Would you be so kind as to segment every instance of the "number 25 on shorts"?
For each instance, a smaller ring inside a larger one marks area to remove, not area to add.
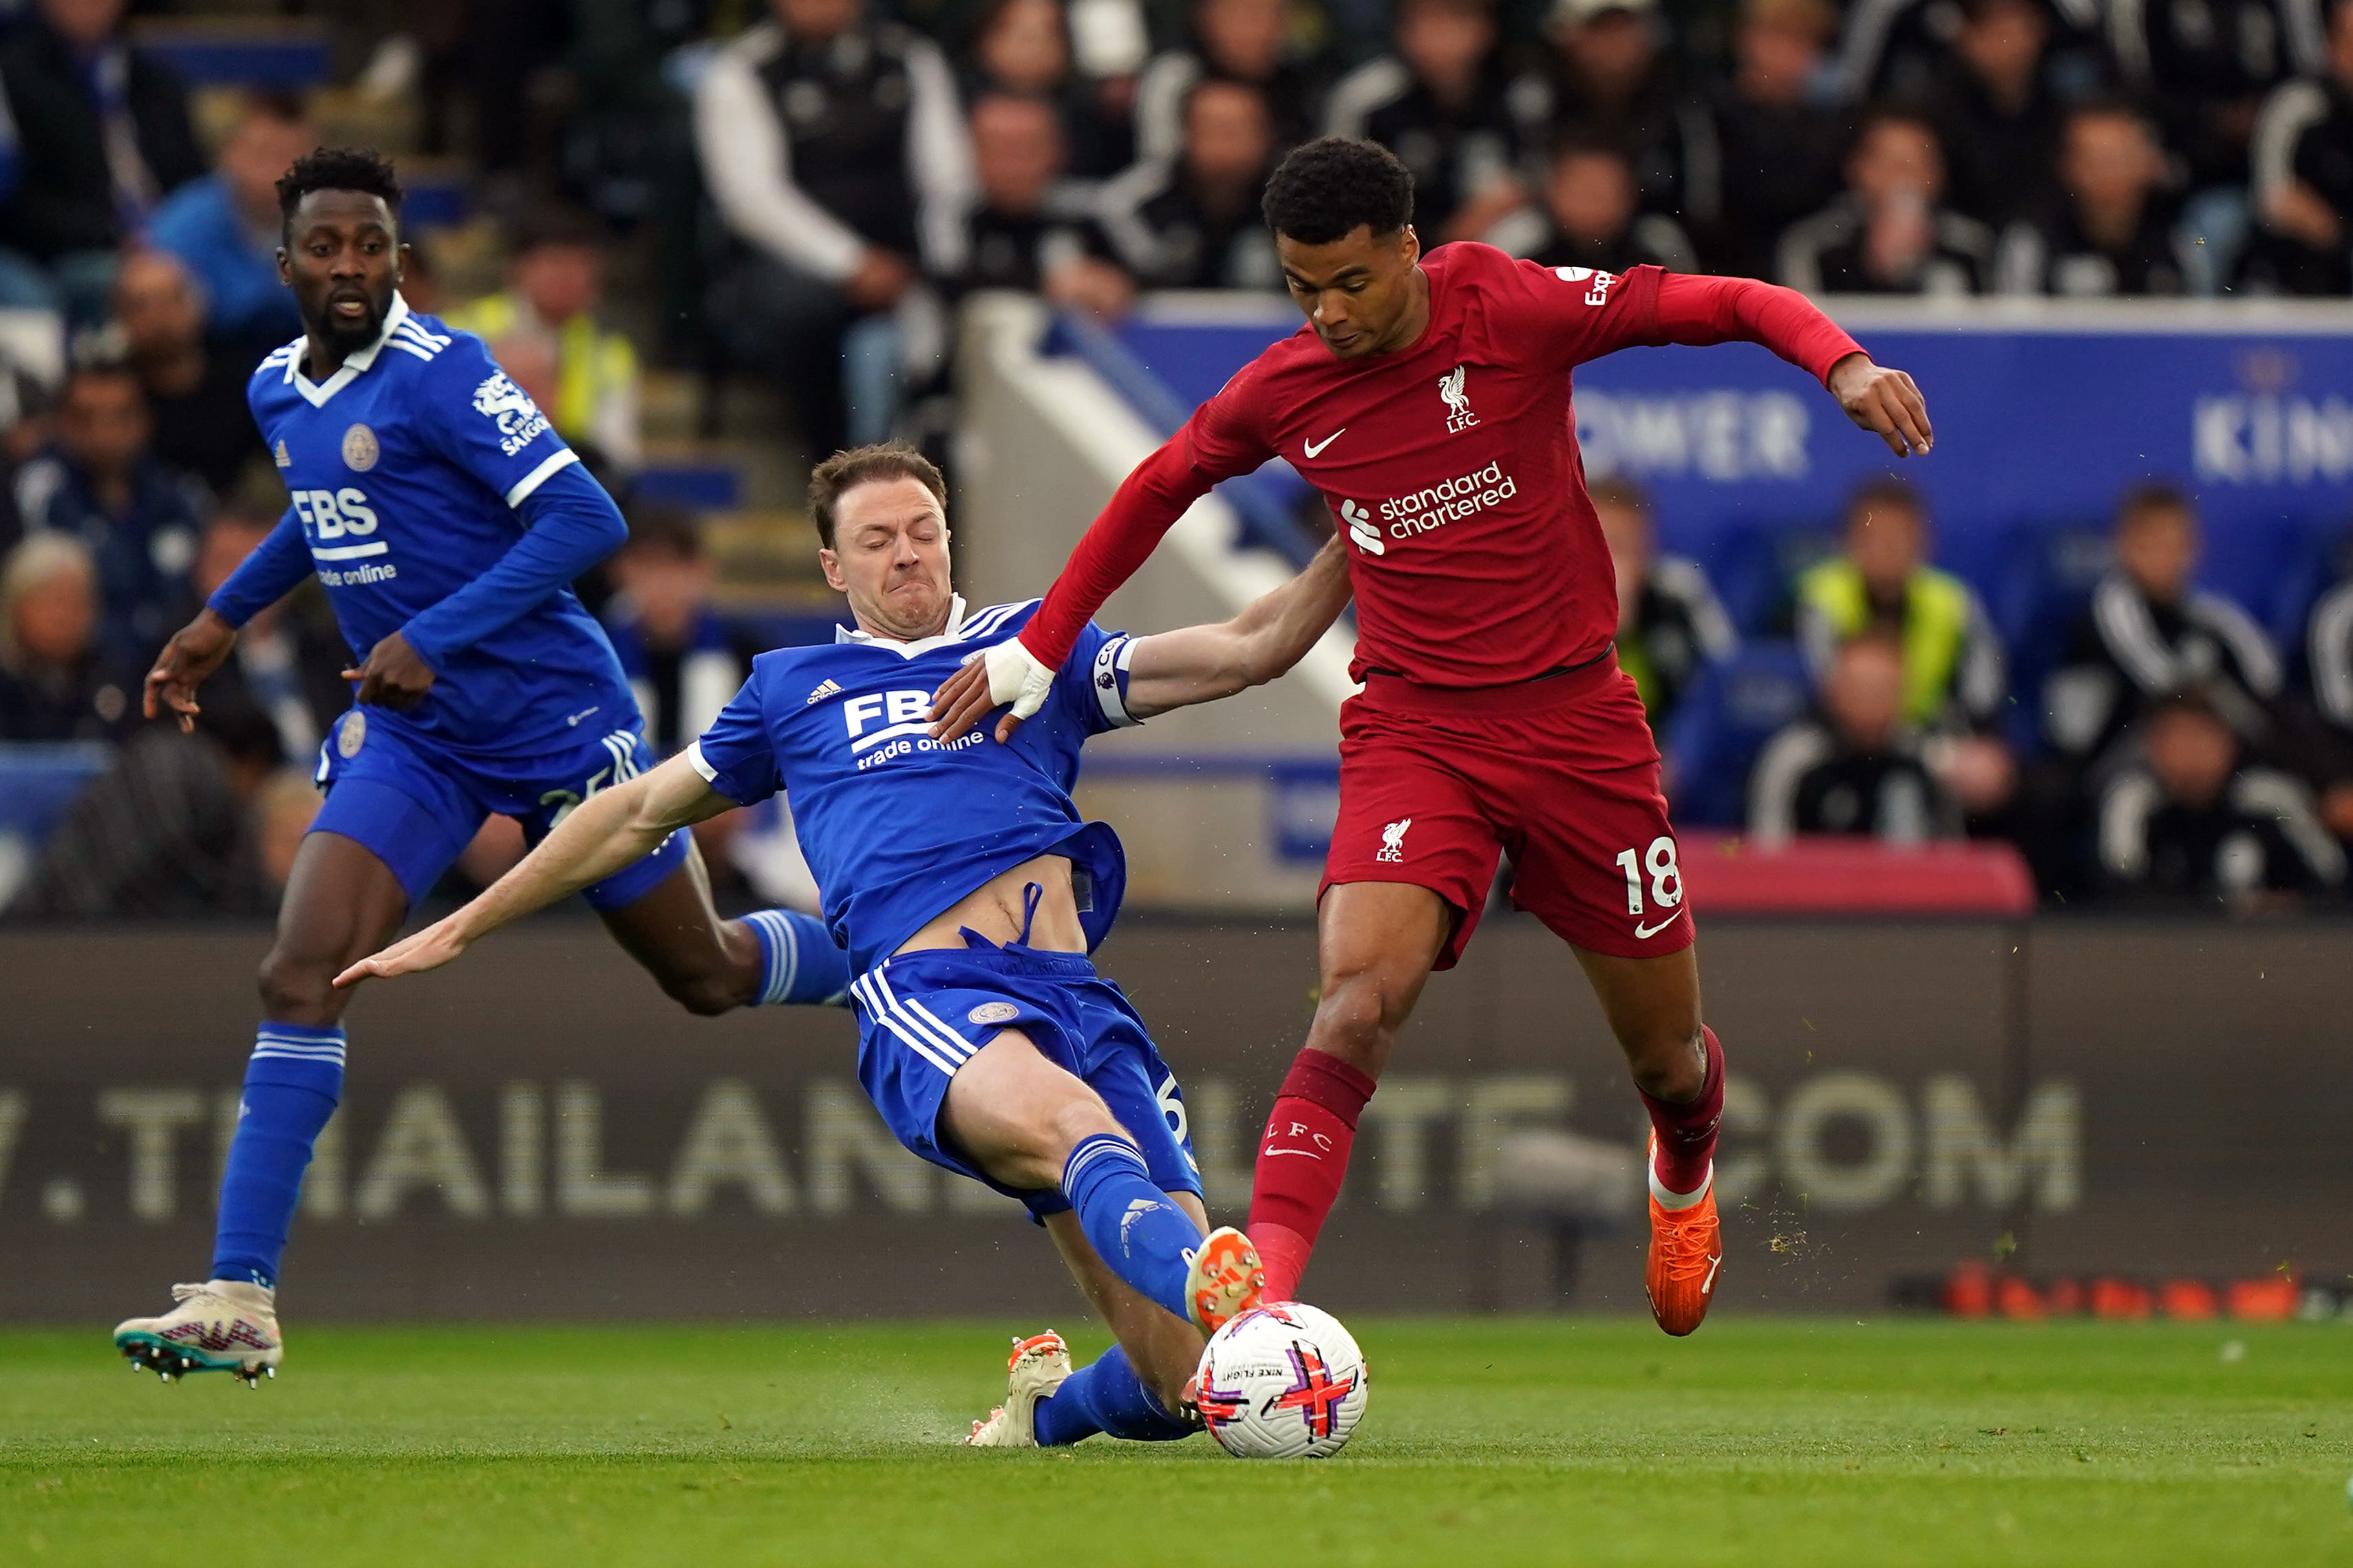
[[[1683,897],[1675,841],[1670,836],[1662,836],[1652,840],[1646,852],[1629,847],[1615,857],[1615,863],[1625,878],[1629,914],[1640,916],[1646,912],[1642,874],[1648,870],[1651,901],[1662,910],[1677,908]]]

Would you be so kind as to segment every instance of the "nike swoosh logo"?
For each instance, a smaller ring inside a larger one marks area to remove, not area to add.
[[[1709,1269],[1702,1286],[1702,1292],[1704,1296],[1712,1292],[1712,1286],[1721,1263],[1721,1255],[1716,1255],[1711,1258]]]
[[[567,717],[565,721],[567,726],[575,726],[582,720],[600,710],[601,705],[588,708]]]
[[[1311,459],[1315,458],[1345,431],[1345,426],[1319,443],[1311,439],[1304,442],[1304,455]]]
[[[1300,1156],[1321,1159],[1323,1155],[1316,1151],[1287,1149],[1269,1149],[1261,1152],[1261,1157]]]
[[[1637,940],[1644,940],[1655,935],[1671,926],[1682,915],[1679,908],[1676,912],[1656,925],[1638,924],[1633,933]]]

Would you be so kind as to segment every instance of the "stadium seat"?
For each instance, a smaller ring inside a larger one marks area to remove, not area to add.
[[[1836,531],[1807,524],[1747,523],[1724,531],[1704,563],[1726,612],[1745,637],[1769,636],[1788,631],[1784,617],[1790,601],[1791,584],[1802,570],[1837,551]]]
[[[1774,733],[1806,712],[1812,700],[1811,686],[1798,649],[1787,641],[1748,643],[1728,658],[1706,669],[1694,683],[1662,738],[1674,789],[1676,819],[1684,825],[1736,827],[1745,825],[1748,773],[1757,752]]]
[[[7,903],[37,857],[40,842],[84,786],[111,764],[114,748],[101,742],[0,742],[0,907]]]
[[[1986,605],[2008,651],[2012,707],[2010,740],[2024,752],[2039,752],[2042,743],[2041,695],[2044,680],[2064,655],[2067,635],[2112,558],[2106,531],[2098,527],[2022,525],[2009,531],[2002,562]]]

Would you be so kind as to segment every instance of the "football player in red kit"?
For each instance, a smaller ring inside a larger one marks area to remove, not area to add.
[[[1615,583],[1573,435],[1570,370],[1630,345],[1758,342],[1822,382],[1852,418],[1903,456],[1926,452],[1933,438],[1923,398],[1907,374],[1880,366],[1799,293],[1749,279],[1543,268],[1470,242],[1423,254],[1413,228],[1411,175],[1371,142],[1326,137],[1293,152],[1271,179],[1263,203],[1291,291],[1308,324],[1248,364],[1128,478],[1079,545],[1029,627],[963,670],[934,696],[935,736],[953,737],[1008,702],[998,738],[1038,706],[1079,628],[1210,486],[1281,455],[1322,492],[1349,539],[1359,634],[1354,673],[1366,689],[1342,709],[1341,805],[1319,901],[1322,993],[1308,1040],[1283,1083],[1260,1148],[1249,1229],[1266,1263],[1268,1300],[1291,1297],[1340,1186],[1358,1118],[1430,971],[1454,964],[1475,928],[1502,852],[1513,857],[1512,898],[1571,945],[1625,1054],[1651,1118],[1649,1299],[1662,1329],[1688,1334],[1706,1314],[1723,1255],[1711,1164],[1724,1094],[1724,1052],[1702,1017],[1694,931],[1644,709],[1614,658]]]

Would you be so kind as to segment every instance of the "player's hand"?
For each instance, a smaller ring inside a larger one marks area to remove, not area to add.
[[[360,682],[353,700],[358,703],[380,706],[397,710],[411,710],[420,702],[436,680],[436,674],[400,632],[395,631],[377,643],[361,666],[342,671],[343,679]]]
[[[1923,396],[1914,380],[1905,372],[1875,364],[1866,353],[1855,353],[1843,357],[1831,369],[1827,386],[1854,424],[1881,437],[1899,458],[1927,454],[1933,445],[1933,434]]]
[[[333,985],[346,989],[369,977],[386,978],[432,970],[453,961],[466,951],[470,942],[456,929],[455,916],[438,922],[371,956],[354,963],[334,977]]]
[[[1039,710],[1050,690],[1054,671],[1036,658],[1016,637],[970,657],[959,670],[934,694],[932,737],[938,742],[954,741],[974,727],[991,709],[1010,704],[1010,712],[997,724],[994,737],[1001,743],[1008,741],[1021,721]]]
[[[237,631],[224,618],[206,607],[167,642],[145,679],[142,698],[143,715],[152,721],[167,710],[175,715],[183,732],[193,731],[195,716],[201,710],[194,696],[197,687],[223,664],[235,646]]]

